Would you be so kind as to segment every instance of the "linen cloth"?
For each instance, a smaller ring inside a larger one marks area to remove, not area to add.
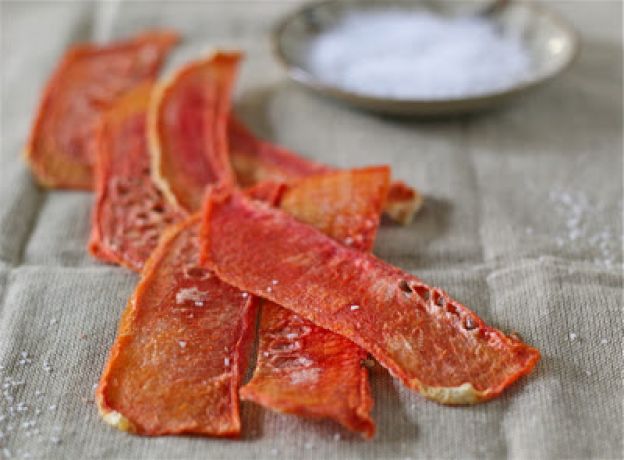
[[[551,2],[550,6],[569,18],[583,34],[582,54],[571,70],[552,84],[500,110],[475,116],[429,122],[374,116],[347,108],[290,84],[272,56],[268,34],[275,22],[297,4],[284,1],[215,1],[155,2],[108,1],[104,2],[1,2],[1,57],[0,258],[0,458],[80,459],[85,458],[221,458],[374,459],[443,458],[622,458],[622,7],[619,1],[583,1]],[[497,328],[516,331],[544,354],[536,370],[495,401],[472,407],[443,407],[408,391],[378,367],[371,375],[378,435],[367,443],[328,422],[314,422],[266,411],[248,402],[242,405],[244,435],[240,441],[182,437],[141,438],[116,431],[99,420],[92,394],[116,331],[117,322],[138,278],[127,270],[98,263],[86,251],[92,195],[88,193],[44,190],[36,185],[20,156],[43,85],[66,47],[76,41],[108,41],[161,25],[182,31],[185,39],[169,60],[166,71],[214,46],[238,47],[247,52],[235,96],[236,112],[260,135],[318,160],[342,167],[389,163],[395,175],[422,190],[427,204],[411,225],[404,227],[383,223],[374,253],[448,291]]]

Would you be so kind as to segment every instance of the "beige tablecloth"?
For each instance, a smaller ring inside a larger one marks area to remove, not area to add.
[[[353,111],[292,86],[272,57],[267,34],[274,22],[295,5],[285,1],[221,1],[177,2],[2,2],[0,221],[0,458],[291,458],[304,459],[393,458],[622,458],[622,8],[619,1],[574,1],[554,3],[583,33],[583,51],[574,68],[559,80],[505,110],[469,118],[432,122],[387,119]],[[363,442],[330,423],[311,422],[268,412],[248,403],[242,406],[245,436],[240,441],[177,437],[147,439],[121,433],[100,422],[92,395],[121,312],[137,278],[125,270],[96,263],[85,251],[92,196],[87,193],[46,191],[36,186],[19,157],[42,86],[63,50],[74,41],[119,38],[152,26],[171,26],[183,32],[186,40],[173,56],[168,69],[214,45],[241,46],[248,54],[236,92],[236,111],[259,134],[322,161],[343,167],[389,162],[398,176],[424,191],[427,205],[412,225],[402,228],[387,224],[381,229],[375,251],[379,256],[447,290],[498,328],[516,331],[544,354],[535,372],[496,401],[473,407],[445,408],[408,391],[379,368],[372,375],[378,436],[371,442]]]

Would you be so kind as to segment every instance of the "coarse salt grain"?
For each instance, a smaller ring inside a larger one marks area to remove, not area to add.
[[[322,81],[359,93],[399,99],[428,99],[455,98],[486,93],[508,88],[529,77],[530,57],[518,36],[502,35],[491,21],[481,17],[445,17],[426,12],[384,8],[346,14],[337,25],[316,37],[308,48],[307,59],[310,71]]]
[[[208,300],[208,292],[199,290],[197,287],[193,287],[189,288],[184,288],[179,290],[176,294],[176,304],[180,305],[185,303],[189,301],[193,302],[195,306],[203,306],[204,302]]]
[[[350,307],[351,311],[355,311],[360,309],[360,306],[358,305],[351,305]]]

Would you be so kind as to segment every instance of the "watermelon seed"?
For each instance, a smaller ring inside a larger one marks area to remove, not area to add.
[[[121,182],[118,182],[117,185],[117,193],[121,196],[126,195],[124,194],[128,193],[129,189],[127,185]]]
[[[406,294],[408,295],[412,293],[413,292],[406,280],[400,280],[398,284],[399,288]]]
[[[475,329],[476,325],[472,318],[470,317],[466,317],[464,321],[464,328],[467,330],[471,330]]]
[[[205,269],[200,267],[194,266],[190,266],[185,269],[185,273],[188,278],[192,278],[207,279],[210,275],[210,273]]]

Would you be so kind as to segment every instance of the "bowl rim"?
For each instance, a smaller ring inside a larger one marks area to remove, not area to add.
[[[559,14],[547,7],[534,1],[526,0],[511,0],[510,5],[521,5],[531,10],[534,15],[546,16],[562,30],[568,37],[571,51],[567,59],[560,66],[538,76],[503,89],[460,97],[440,98],[395,98],[371,95],[348,90],[335,85],[324,82],[305,69],[293,63],[288,57],[283,48],[281,39],[287,26],[294,20],[306,12],[326,5],[348,3],[344,0],[313,0],[298,7],[280,19],[272,29],[270,36],[272,52],[292,80],[316,91],[366,107],[374,107],[380,104],[391,104],[400,110],[422,105],[427,107],[444,106],[451,104],[479,104],[505,97],[519,94],[551,81],[569,69],[578,58],[580,53],[581,43],[580,34],[571,24]],[[382,1],[369,1],[362,4],[384,6]]]

